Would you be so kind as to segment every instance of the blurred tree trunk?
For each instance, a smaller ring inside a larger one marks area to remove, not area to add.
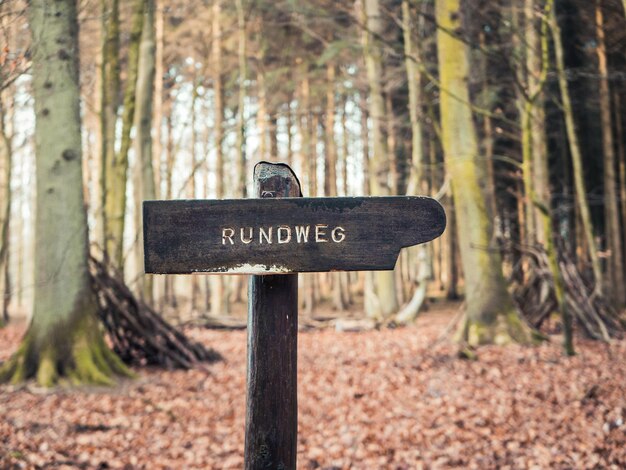
[[[11,184],[12,168],[12,149],[11,140],[8,134],[5,121],[7,117],[5,106],[5,99],[0,85],[0,327],[9,320],[8,308],[11,298],[11,287],[9,267],[10,245],[10,220],[12,200]]]
[[[574,184],[576,196],[577,207],[580,212],[580,219],[593,269],[595,285],[595,291],[598,295],[602,295],[602,275],[596,242],[594,238],[590,212],[584,178],[584,171],[582,165],[582,156],[577,134],[564,61],[564,52],[560,28],[557,19],[554,7],[550,16],[550,23],[554,44],[556,67],[568,140],[572,160]]]
[[[140,295],[148,304],[153,304],[153,276],[143,274],[143,242],[142,201],[156,199],[155,181],[154,176],[151,133],[152,125],[152,106],[154,95],[155,61],[155,32],[154,28],[155,0],[146,0],[146,5],[140,49],[136,96],[137,107],[135,118],[136,135],[135,140],[135,196],[136,200],[135,215],[137,233],[136,260]]]
[[[390,164],[389,151],[383,129],[385,125],[385,105],[381,84],[383,71],[381,46],[378,41],[383,32],[383,25],[380,10],[379,0],[364,0],[364,10],[366,21],[366,31],[364,31],[364,52],[370,97],[369,102],[369,113],[372,125],[371,131],[372,135],[373,151],[369,169],[370,191],[372,196],[385,196],[391,193],[389,181],[390,175]],[[381,319],[397,312],[398,306],[396,295],[395,277],[393,271],[380,271],[374,273],[373,293],[376,298],[375,305],[370,305],[368,315],[376,319]]]
[[[421,75],[417,62],[420,58],[419,49],[413,46],[410,9],[409,0],[402,0],[402,19],[405,59],[409,97],[409,112],[411,128],[411,158],[409,182],[407,188],[407,195],[417,195],[420,189],[426,186],[424,179],[422,136],[422,129],[420,121],[421,97]],[[432,260],[430,248],[425,245],[421,245],[410,251],[416,251],[415,262],[417,262],[417,274],[416,278],[417,284],[411,300],[396,316],[396,321],[400,323],[408,323],[415,320],[425,300],[429,280],[432,276]]]
[[[337,195],[337,176],[336,172],[337,162],[337,151],[335,139],[335,113],[336,109],[335,90],[335,77],[336,73],[334,64],[329,62],[326,66],[326,99],[325,122],[325,164],[324,195],[328,197],[332,197]]]
[[[447,168],[452,180],[454,200],[458,226],[464,228],[458,237],[465,277],[466,305],[464,323],[459,331],[460,339],[471,346],[486,343],[528,342],[530,338],[529,330],[519,317],[505,283],[499,251],[489,249],[493,234],[492,217],[483,189],[486,176],[486,164],[479,154],[476,131],[471,110],[468,84],[469,62],[467,46],[457,35],[463,32],[461,17],[460,0],[437,0],[436,7],[438,57],[441,86],[440,102],[443,143]]]
[[[336,197],[338,192],[337,189],[338,184],[337,179],[337,147],[335,139],[335,123],[336,103],[335,92],[336,70],[335,65],[331,62],[326,63],[326,94],[325,127],[325,164],[324,195],[328,197]],[[341,273],[330,273],[329,279],[331,283],[333,307],[340,312],[346,308],[342,294],[341,281]]]
[[[257,117],[256,115],[259,139],[258,158],[260,160],[265,160],[267,156],[267,108],[266,89],[264,72],[261,65],[257,71],[257,100],[258,104],[257,111]],[[263,56],[261,53],[259,60],[263,61]]]
[[[616,161],[613,137],[613,126],[611,114],[611,101],[609,84],[603,12],[601,0],[596,0],[595,11],[597,45],[596,50],[598,58],[600,109],[602,128],[602,138],[604,158],[604,199],[606,227],[605,231],[607,240],[606,247],[609,252],[607,267],[606,291],[611,297],[616,307],[621,309],[625,303],[623,251],[620,223],[619,196],[617,188]]]
[[[154,0],[155,28],[155,61],[154,84],[154,130],[153,153],[153,171],[155,175],[155,193],[156,197],[161,197],[162,192],[161,181],[162,158],[163,150],[163,83],[164,65],[163,61],[164,37],[164,9],[163,0]]]
[[[216,186],[216,198],[221,199],[225,197],[224,188],[224,166],[223,143],[223,122],[224,110],[222,72],[223,74],[222,57],[222,33],[221,24],[223,20],[221,12],[221,0],[215,0],[213,4],[212,39],[212,51],[211,49],[212,60],[214,103],[215,144],[216,162],[216,172],[215,176]],[[218,317],[228,313],[228,301],[226,291],[226,287],[223,276],[212,276],[213,282],[211,286],[211,316]]]
[[[247,70],[246,43],[246,28],[243,4],[243,0],[236,0],[238,36],[238,94],[237,117],[237,139],[236,143],[239,192],[242,198],[246,198],[246,180],[247,176],[246,171],[247,164],[246,163],[247,158],[246,153],[245,104],[247,89],[246,90]]]
[[[108,22],[117,24],[107,26],[103,63],[104,70],[103,81],[113,80],[117,84],[109,89],[109,85],[105,85],[103,109],[103,127],[106,126],[103,141],[105,141],[104,183],[103,194],[105,200],[104,209],[105,251],[107,259],[122,273],[124,268],[124,259],[123,242],[126,206],[126,193],[128,162],[128,152],[132,143],[131,132],[134,120],[139,51],[144,20],[145,0],[134,0],[128,54],[127,76],[124,93],[120,150],[117,154],[113,148],[115,141],[115,121],[113,111],[117,110],[115,102],[119,86],[119,15],[115,10]],[[113,8],[117,11],[117,0],[113,0]],[[112,61],[113,65],[108,64]]]
[[[16,383],[35,377],[39,385],[48,387],[67,377],[72,384],[86,383],[111,384],[116,375],[130,375],[129,371],[120,360],[106,345],[97,323],[95,298],[90,285],[88,269],[88,229],[83,196],[78,48],[77,0],[59,0],[52,2],[33,0],[29,8],[33,45],[33,90],[36,117],[35,142],[37,177],[35,236],[35,302],[31,324],[17,352],[0,368],[0,381]]]
[[[555,244],[551,203],[551,196],[545,126],[546,126],[543,93],[549,66],[548,18],[553,7],[553,0],[547,0],[540,22],[541,28],[537,28],[536,9],[536,0],[525,0],[527,91],[522,113],[522,145],[525,192],[528,206],[527,229],[529,235],[528,244],[537,243],[544,247],[548,258],[548,262],[554,283],[554,289],[559,313],[562,319],[564,332],[564,350],[567,355],[574,355],[572,321],[566,304],[563,278],[559,265],[558,251]]]
[[[172,120],[173,118],[173,105],[170,100],[169,108],[169,112],[166,118],[167,130],[167,137],[165,163],[165,172],[164,176],[165,180],[165,190],[166,188],[165,198],[170,201],[173,197],[173,171],[176,161],[176,152],[174,151],[173,124]],[[174,280],[175,280],[173,276],[165,276],[164,296],[165,302],[176,308],[178,304],[177,299]]]
[[[105,257],[110,257],[114,254],[107,252],[109,241],[107,240],[108,226],[107,215],[113,216],[107,213],[106,206],[109,199],[107,189],[111,178],[110,174],[114,169],[114,164],[116,160],[116,127],[119,107],[120,87],[120,66],[119,59],[120,39],[119,0],[102,0],[102,26],[103,40],[100,78],[101,82],[100,105],[101,135],[100,140],[101,148],[100,191],[102,218],[101,226],[102,234],[98,236],[104,243],[102,247]]]
[[[626,143],[624,138],[622,116],[622,108],[620,94],[615,90],[613,91],[614,99],[616,138],[618,150],[619,183],[620,210],[622,219],[622,223],[626,224]],[[622,246],[626,248],[626,230],[622,230]]]
[[[193,87],[191,99],[190,115],[190,126],[191,132],[190,147],[189,151],[190,155],[188,185],[188,191],[187,195],[190,200],[196,199],[198,197],[196,185],[196,173],[199,168],[197,158],[198,135],[197,128],[197,112],[199,93],[198,89],[199,87],[198,79],[194,73],[193,82]],[[200,297],[200,276],[190,276],[190,308],[192,312],[196,310],[198,306],[198,301]]]

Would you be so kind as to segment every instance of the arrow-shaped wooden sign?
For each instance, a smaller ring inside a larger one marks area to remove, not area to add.
[[[296,272],[349,271],[358,270],[393,270],[401,248],[426,242],[438,237],[444,230],[446,223],[444,210],[436,200],[424,197],[342,197],[338,198],[310,198],[211,200],[145,201],[143,208],[144,218],[145,272],[150,273],[187,274],[196,272],[219,273],[272,274]]]

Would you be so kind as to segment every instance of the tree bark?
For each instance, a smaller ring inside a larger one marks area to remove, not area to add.
[[[118,116],[120,88],[120,65],[119,60],[120,38],[119,0],[102,0],[102,23],[103,41],[100,78],[101,82],[100,105],[101,135],[100,139],[101,149],[100,187],[101,211],[101,225],[102,233],[98,238],[103,241],[102,249],[106,258],[108,243],[107,237],[108,227],[106,204],[108,200],[107,190],[116,159],[115,145],[116,141],[116,127]]]
[[[12,148],[10,136],[8,135],[5,123],[6,116],[4,98],[0,90],[0,327],[9,320],[9,316],[8,309],[11,298],[11,286],[9,268],[10,224],[10,220],[12,201],[11,182],[12,174]]]
[[[153,301],[153,276],[143,274],[143,240],[142,201],[156,199],[156,194],[153,164],[151,129],[152,129],[152,106],[154,95],[155,57],[155,32],[154,28],[155,0],[146,0],[146,6],[140,48],[138,74],[137,79],[135,125],[136,132],[135,143],[135,196],[136,200],[135,209],[137,237],[136,256],[140,295],[142,299],[151,305]]]
[[[602,138],[604,158],[604,197],[607,247],[610,253],[607,265],[608,272],[606,290],[611,297],[615,305],[620,310],[625,304],[623,252],[620,221],[619,197],[617,187],[616,160],[613,137],[613,126],[611,112],[611,105],[604,26],[604,21],[601,0],[596,0],[595,12],[597,45],[596,50],[598,58],[600,109],[602,128]]]
[[[438,0],[436,4],[437,40],[441,88],[440,104],[442,127],[442,137],[447,169],[452,179],[453,191],[458,226],[464,228],[458,239],[465,276],[466,296],[465,318],[459,333],[459,339],[470,345],[489,343],[528,342],[530,338],[529,330],[518,315],[504,281],[499,251],[489,249],[493,233],[492,216],[483,190],[486,174],[486,163],[479,155],[476,131],[471,110],[468,84],[469,62],[467,46],[457,35],[462,32],[460,0]]]
[[[373,151],[369,169],[370,191],[372,196],[383,196],[391,194],[390,180],[390,164],[389,151],[383,129],[385,125],[385,104],[382,91],[382,51],[378,39],[383,33],[383,24],[381,18],[379,0],[364,0],[364,10],[366,21],[366,28],[364,40],[364,52],[370,98],[369,103],[369,114],[372,124],[371,135],[373,146]],[[370,314],[377,319],[381,319],[397,312],[398,308],[394,272],[390,271],[374,272],[374,285],[377,308],[370,309]]]
[[[224,108],[223,98],[222,67],[222,33],[221,24],[222,20],[221,9],[221,0],[215,0],[213,4],[212,45],[213,82],[214,102],[215,147],[216,155],[216,172],[215,176],[216,184],[216,198],[221,199],[225,197],[224,186],[223,124]],[[212,276],[211,295],[211,316],[218,317],[228,313],[228,306],[226,290],[226,286],[223,276]]]
[[[124,93],[120,150],[117,154],[110,146],[115,142],[115,129],[111,130],[109,126],[113,125],[113,121],[107,121],[107,136],[113,131],[112,139],[107,138],[107,146],[105,155],[104,184],[103,194],[105,199],[104,208],[105,251],[107,257],[119,271],[123,273],[124,265],[123,237],[124,232],[126,205],[126,190],[128,166],[128,154],[131,144],[131,131],[134,120],[139,51],[144,19],[145,0],[135,0],[133,7],[133,13],[129,44],[127,78]],[[118,59],[119,50],[114,51],[107,46],[103,64],[111,60],[119,64]],[[119,78],[114,78],[109,74],[104,74],[104,82],[113,79],[118,82]],[[115,73],[115,69],[104,64],[105,71],[110,70],[110,73]],[[107,95],[107,99],[113,99],[112,96]],[[119,49],[119,37],[116,43]],[[112,0],[115,5],[118,0]],[[119,74],[119,65],[116,72]],[[117,29],[119,35],[119,23]]]
[[[572,160],[574,184],[577,204],[580,212],[580,218],[592,265],[595,281],[595,291],[598,295],[602,295],[602,275],[596,242],[594,238],[589,206],[586,195],[586,190],[584,178],[584,171],[582,165],[582,155],[578,139],[564,62],[564,52],[560,29],[554,7],[550,16],[550,22],[554,44],[556,67],[568,140]]]
[[[40,386],[51,386],[66,377],[73,383],[111,384],[115,375],[129,375],[129,371],[115,354],[107,348],[97,324],[95,299],[90,286],[88,267],[88,243],[87,222],[83,196],[79,78],[77,5],[75,0],[60,0],[53,2],[33,0],[29,9],[33,44],[33,89],[36,116],[35,143],[37,171],[37,185],[35,233],[35,299],[33,316],[29,329],[18,350],[0,369],[0,381],[15,383],[34,377]]]
[[[419,58],[419,53],[414,48],[412,34],[409,0],[402,0],[402,20],[406,70],[409,95],[409,112],[411,127],[411,160],[409,182],[407,188],[407,195],[416,195],[424,181],[422,135],[422,128],[419,119],[419,112],[421,105],[421,74],[416,62]],[[417,285],[410,301],[396,316],[395,320],[399,323],[408,323],[413,322],[419,313],[426,298],[428,281],[432,276],[432,262],[430,249],[423,244],[415,248],[417,267]]]
[[[239,191],[241,197],[247,198],[246,183],[247,171],[246,140],[245,135],[246,131],[245,124],[245,109],[247,70],[246,43],[246,26],[243,5],[243,0],[236,0],[238,35],[238,67],[239,71],[238,84],[237,132],[237,139],[236,144]]]
[[[541,244],[545,249],[554,284],[554,289],[557,305],[564,327],[564,352],[568,355],[574,355],[572,324],[566,301],[563,277],[559,264],[559,257],[554,237],[548,162],[545,127],[545,112],[542,92],[546,82],[549,63],[548,31],[547,33],[548,18],[553,7],[553,0],[547,0],[541,23],[541,28],[537,28],[535,16],[535,0],[526,0],[525,9],[526,20],[527,68],[527,92],[522,114],[522,128],[523,166],[526,196],[528,205],[527,232],[531,234],[528,242]]]

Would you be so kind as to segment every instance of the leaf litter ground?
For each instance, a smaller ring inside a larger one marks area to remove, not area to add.
[[[537,347],[480,348],[478,362],[457,359],[452,343],[438,340],[459,306],[440,304],[422,316],[415,327],[344,334],[330,329],[299,332],[299,412],[298,469],[314,469],[537,468],[626,468],[626,341],[619,341],[609,345],[579,339],[577,357],[563,357],[557,340]],[[140,379],[123,382],[117,388],[44,391],[32,386],[0,389],[0,468],[181,468],[242,469],[245,401],[246,331],[220,331],[191,327],[185,333],[222,353],[226,360],[203,370],[179,371],[139,370]],[[19,342],[24,327],[10,326],[0,331],[0,361],[8,358]]]

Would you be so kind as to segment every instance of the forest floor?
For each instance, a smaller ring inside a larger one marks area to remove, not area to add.
[[[563,357],[558,340],[535,347],[481,347],[477,361],[457,359],[455,346],[439,339],[459,305],[441,303],[425,313],[413,327],[346,334],[329,329],[299,332],[299,411],[298,468],[305,469],[534,468],[626,468],[626,340],[608,345],[578,339],[576,357]],[[242,469],[245,399],[246,331],[220,331],[193,327],[186,330],[189,335],[218,350],[226,359],[208,370],[174,371],[142,369],[137,380],[125,381],[112,389],[94,388],[46,391],[31,386],[0,388],[0,468],[173,468]],[[0,360],[6,359],[17,346],[24,327],[18,325],[0,330]]]

